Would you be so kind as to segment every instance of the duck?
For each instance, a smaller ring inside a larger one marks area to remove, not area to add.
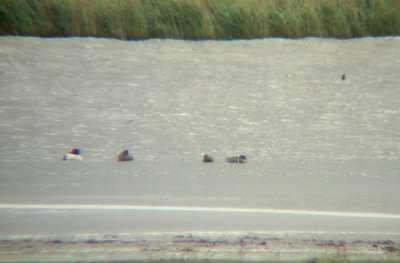
[[[247,161],[246,157],[245,155],[241,155],[239,156],[227,157],[226,160],[227,162],[232,163],[246,163]]]
[[[134,159],[132,155],[130,155],[129,151],[126,149],[118,155],[118,160],[119,162],[130,161],[134,160]]]
[[[73,149],[68,153],[67,153],[63,156],[62,160],[66,161],[67,160],[83,160],[83,158],[80,154],[80,149],[75,148]]]
[[[210,156],[207,154],[206,153],[203,157],[203,163],[209,163],[214,162],[214,159]]]

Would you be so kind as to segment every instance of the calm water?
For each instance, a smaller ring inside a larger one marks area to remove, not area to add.
[[[33,204],[116,204],[170,206],[250,207],[273,209],[384,213],[399,214],[400,118],[400,37],[341,40],[311,38],[296,40],[272,39],[244,41],[203,41],[153,40],[136,42],[89,38],[49,39],[13,37],[0,37],[0,203]],[[31,210],[18,217],[12,210],[3,208],[0,215],[16,228],[15,233],[42,231],[37,225],[25,224],[36,213]],[[62,155],[73,148],[81,148],[84,161],[61,161]],[[127,147],[137,159],[129,163],[116,163],[116,155]],[[225,157],[245,153],[249,162],[244,165],[224,163]],[[203,153],[209,153],[216,161],[211,164],[200,163]],[[400,230],[398,218],[390,224],[391,229]],[[298,228],[287,223],[283,228]],[[343,73],[347,75],[346,81],[340,80]],[[126,230],[122,219],[120,229]],[[43,217],[40,224],[51,218]]]

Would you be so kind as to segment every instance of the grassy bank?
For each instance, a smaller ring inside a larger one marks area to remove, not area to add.
[[[171,38],[186,39],[226,39],[276,37],[285,37],[294,38],[310,36],[345,38],[369,36],[400,35],[400,0],[394,0],[92,0],[0,0],[0,35],[24,35],[48,37],[53,36],[80,36],[109,37],[121,39]]]

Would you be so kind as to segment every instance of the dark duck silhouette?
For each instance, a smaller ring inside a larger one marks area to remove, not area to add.
[[[203,163],[209,163],[214,162],[214,159],[207,154],[206,153],[203,157]]]
[[[80,154],[80,149],[75,148],[70,151],[72,152],[67,153],[63,156],[62,160],[83,160],[83,158]]]
[[[245,155],[241,155],[239,156],[235,156],[226,158],[226,161],[230,163],[246,163],[247,161],[246,157]]]
[[[125,150],[118,155],[118,160],[119,162],[130,161],[134,160],[134,159],[132,155],[131,156],[128,150]]]

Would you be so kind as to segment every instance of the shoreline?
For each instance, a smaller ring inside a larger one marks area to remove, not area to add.
[[[51,236],[64,236],[72,233],[78,235],[89,233],[154,233],[179,232],[183,233],[190,232],[253,232],[294,231],[340,233],[346,232],[363,233],[400,233],[400,216],[395,214],[342,212],[295,210],[283,209],[211,207],[126,205],[104,205],[100,204],[94,205],[70,204],[7,204],[0,204],[0,228],[3,236],[16,236],[23,235],[34,236],[38,235]]]
[[[205,212],[238,213],[248,213],[271,214],[294,215],[326,216],[347,217],[376,218],[400,219],[400,214],[373,212],[327,211],[307,210],[268,208],[246,207],[230,207],[208,206],[178,206],[174,205],[170,206],[163,205],[129,204],[77,204],[69,203],[57,204],[47,203],[49,204],[41,203],[0,203],[0,209],[25,210],[31,210],[35,209],[40,210],[46,210],[50,209],[55,211],[60,210],[116,210],[125,211],[129,210],[142,211],[170,211],[193,212]]]
[[[157,233],[135,234],[101,234],[81,236],[57,237],[38,237],[34,238],[26,237],[2,239],[2,260],[17,262],[37,260],[54,261],[84,262],[91,261],[99,262],[116,261],[125,262],[143,260],[147,261],[182,260],[212,260],[263,261],[292,261],[326,259],[367,260],[400,260],[400,233],[394,234],[364,233],[339,233],[295,232],[277,231],[279,232],[246,232],[228,233],[224,232],[202,233]]]
[[[225,261],[273,261],[286,262],[330,259],[363,260],[400,260],[400,239],[399,220],[396,214],[395,218],[363,217],[358,214],[340,216],[329,214],[296,214],[284,212],[274,213],[267,209],[262,210],[258,209],[232,208],[221,211],[221,207],[190,207],[114,205],[10,205],[0,204],[0,229],[4,230],[0,236],[1,254],[3,261],[10,262],[42,261],[61,262],[99,262],[172,261]]]

